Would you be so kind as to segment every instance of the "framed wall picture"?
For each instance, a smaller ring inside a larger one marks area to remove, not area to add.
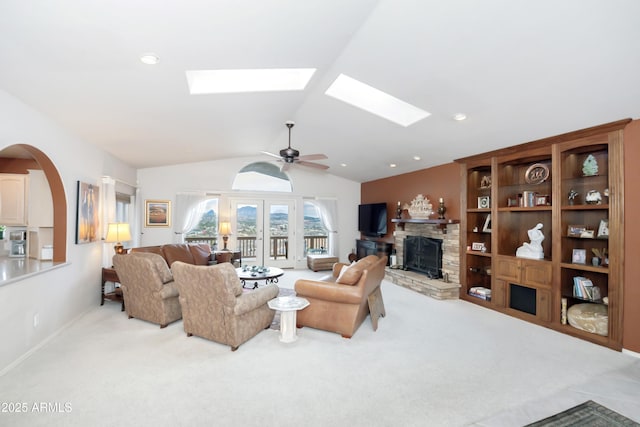
[[[602,219],[600,222],[598,229],[597,236],[599,238],[608,238],[609,234],[608,219]]]
[[[170,227],[171,223],[171,201],[167,200],[145,200],[145,227]]]
[[[79,181],[77,183],[77,201],[76,224],[76,244],[83,244],[93,242],[99,240],[100,236],[99,207],[99,186]]]
[[[586,264],[586,249],[573,249],[572,256],[572,263],[577,264]]]

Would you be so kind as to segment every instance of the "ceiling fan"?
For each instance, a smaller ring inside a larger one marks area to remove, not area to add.
[[[308,160],[320,160],[327,159],[327,156],[323,154],[313,154],[301,156],[298,150],[291,148],[291,130],[295,123],[291,121],[285,123],[289,131],[289,142],[288,147],[279,151],[279,155],[268,152],[262,151],[262,153],[276,158],[280,161],[284,163],[281,168],[282,171],[287,171],[293,163],[305,166],[325,170],[329,168],[329,166],[311,162]]]

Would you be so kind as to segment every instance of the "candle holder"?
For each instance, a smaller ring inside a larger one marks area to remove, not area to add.
[[[396,213],[396,219],[401,219],[402,217],[402,212],[401,203],[402,202],[398,201]]]
[[[446,208],[443,200],[440,200],[438,210],[437,208],[438,215],[439,213],[438,219],[445,219],[445,216]]]

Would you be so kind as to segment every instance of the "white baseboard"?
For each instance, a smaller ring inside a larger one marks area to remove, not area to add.
[[[631,356],[636,358],[640,358],[640,353],[631,351],[623,348],[622,351],[622,353],[627,354]]]
[[[83,316],[93,308],[89,308],[65,324],[56,331],[47,337],[42,341],[30,349],[0,371],[0,377],[1,377],[10,371],[19,364],[41,348]]]

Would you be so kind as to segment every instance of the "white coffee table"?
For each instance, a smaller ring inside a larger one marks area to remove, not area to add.
[[[290,343],[297,340],[296,327],[296,312],[305,308],[310,305],[309,301],[303,298],[292,296],[285,296],[272,299],[268,303],[269,308],[280,311],[281,312],[280,321],[280,341],[286,343]]]

